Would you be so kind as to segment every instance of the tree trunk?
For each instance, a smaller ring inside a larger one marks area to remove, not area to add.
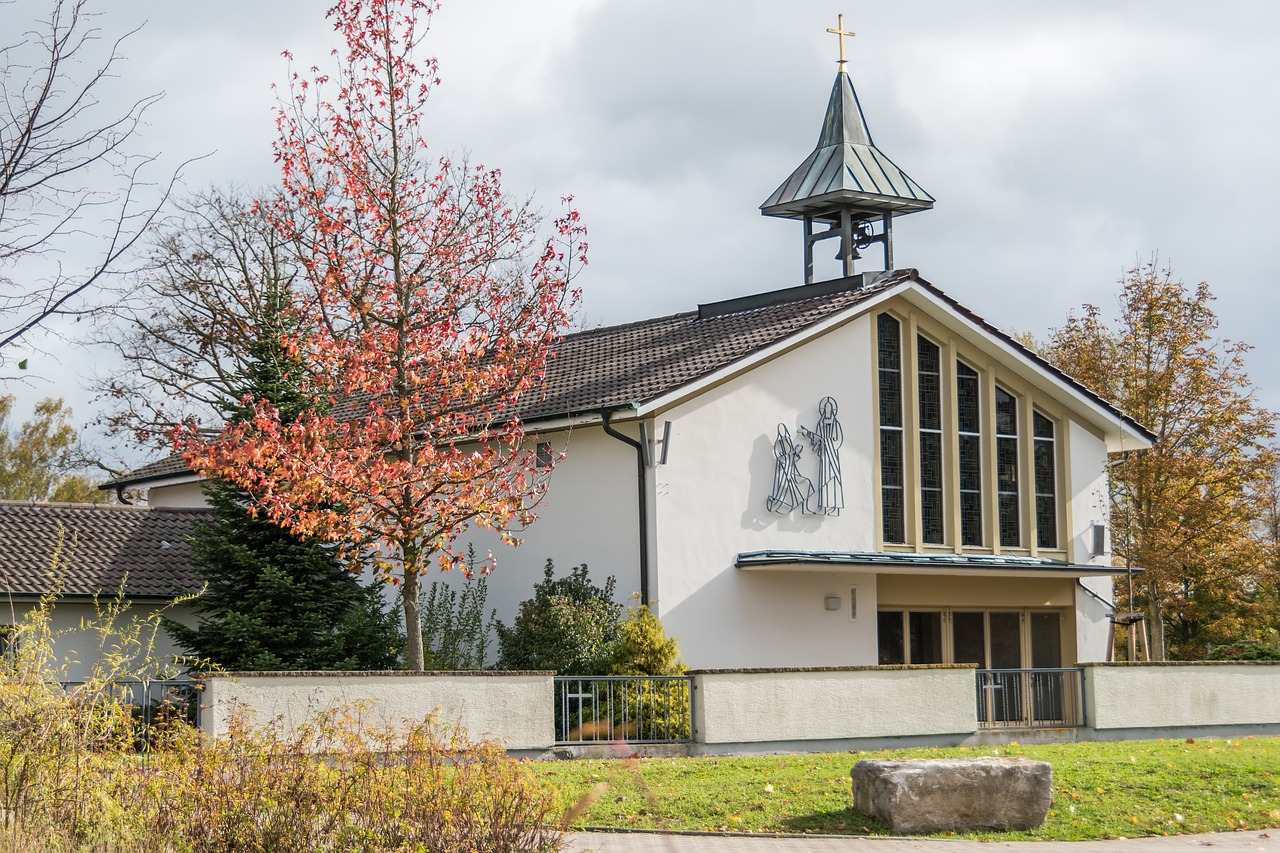
[[[1157,661],[1166,661],[1166,648],[1163,612],[1158,590],[1153,583],[1149,588],[1149,604],[1148,629],[1150,640],[1151,659]]]
[[[417,571],[405,564],[402,590],[402,601],[404,613],[406,644],[405,643],[404,670],[417,671],[424,669],[424,655],[420,615],[420,577]]]

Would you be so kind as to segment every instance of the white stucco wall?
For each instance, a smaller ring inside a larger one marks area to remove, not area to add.
[[[364,718],[371,726],[392,725],[408,720],[417,722],[434,713],[442,724],[461,727],[471,739],[499,739],[508,750],[548,749],[554,742],[553,689],[551,673],[448,673],[276,673],[219,675],[207,678],[202,699],[201,728],[212,737],[224,734],[233,715],[250,711],[253,719],[264,723],[277,721],[286,735],[320,711],[346,709],[365,703]]]
[[[51,664],[57,671],[58,681],[85,681],[96,669],[101,676],[112,672],[127,676],[147,668],[148,677],[157,674],[145,661],[161,666],[183,653],[161,628],[153,631],[148,619],[158,611],[184,624],[194,625],[195,615],[186,607],[162,607],[149,604],[135,604],[113,621],[114,629],[103,634],[96,627],[105,624],[93,602],[83,599],[61,599],[54,607],[50,622],[53,656]],[[7,602],[0,618],[0,624],[19,624],[36,603]],[[136,637],[142,644],[123,641],[123,637]],[[172,667],[160,671],[165,675],[176,674]]]
[[[1068,557],[1075,562],[1103,566],[1111,566],[1111,540],[1107,536],[1105,553],[1097,556],[1091,554],[1093,524],[1108,524],[1109,516],[1108,482],[1106,470],[1107,456],[1105,443],[1092,432],[1075,422],[1070,422],[1068,433],[1070,454],[1068,518],[1069,543]],[[1110,609],[1100,601],[1077,586],[1075,590],[1076,606],[1076,637],[1077,659],[1083,662],[1107,660]],[[1113,579],[1109,577],[1081,578],[1081,583],[1107,602],[1113,601]]]
[[[977,728],[973,667],[886,667],[850,670],[775,672],[712,672],[695,674],[694,712],[699,742],[710,744],[872,738],[971,733]]]
[[[202,481],[192,481],[151,487],[147,491],[147,504],[154,507],[177,508],[202,508],[208,505],[204,495]]]
[[[537,522],[518,535],[523,542],[515,549],[503,543],[499,537],[483,530],[469,530],[454,545],[462,553],[471,542],[480,558],[491,551],[498,565],[488,579],[488,607],[496,609],[499,618],[510,625],[520,602],[532,596],[534,584],[542,580],[546,559],[554,558],[557,578],[567,575],[570,569],[586,562],[593,581],[601,586],[610,575],[617,578],[616,599],[627,604],[640,589],[636,459],[634,448],[606,435],[599,426],[538,435],[530,425],[529,446],[540,440],[549,442],[555,451],[567,453],[554,469],[546,495],[536,510]],[[458,587],[466,581],[459,572],[431,573],[424,577],[424,588],[436,580]],[[634,425],[625,430],[634,435]]]
[[[875,418],[872,393],[870,320],[862,317],[655,417],[655,430],[667,419],[672,423],[668,462],[653,469],[657,609],[670,634],[678,637],[688,664],[701,668],[867,665],[875,663],[875,581],[871,574],[742,572],[732,565],[737,553],[768,549],[854,551],[874,549]],[[844,440],[840,452],[844,505],[839,516],[770,513],[765,506],[774,480],[774,442],[780,422],[804,450],[798,463],[802,474],[817,482],[816,455],[797,430],[817,424],[819,402],[828,395],[837,401]],[[851,620],[847,611],[850,587],[858,587],[859,619]],[[842,598],[840,611],[825,611],[824,600],[830,594]]]
[[[1087,724],[1096,730],[1164,727],[1280,724],[1280,663],[1266,662],[1230,663],[1169,663],[1085,666],[1084,673]]]

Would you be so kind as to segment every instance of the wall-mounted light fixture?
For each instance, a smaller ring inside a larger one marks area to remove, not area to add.
[[[832,595],[825,597],[824,602],[825,609],[828,611],[836,611],[841,609],[841,597]]]
[[[640,432],[640,438],[645,467],[653,467],[655,463],[654,452],[656,446],[660,447],[656,460],[656,464],[663,465],[667,464],[669,441],[671,429],[671,421],[664,421],[661,439],[656,439],[649,436],[647,422],[642,420],[639,424]]]

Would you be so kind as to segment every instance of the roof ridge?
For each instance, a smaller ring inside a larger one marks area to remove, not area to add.
[[[44,501],[0,499],[0,509],[32,507],[59,509],[92,509],[113,512],[126,512],[141,513],[151,512],[177,514],[207,514],[212,511],[207,507],[172,507],[141,504]]]
[[[600,334],[619,331],[687,317],[696,318],[698,311],[683,311],[661,316],[630,321],[629,322],[604,326],[599,326],[589,329],[584,329],[562,335],[558,342]]]
[[[40,507],[63,508],[89,508],[115,510],[135,511],[152,509],[152,507],[141,505],[109,503],[54,501],[46,501],[11,499],[0,499],[0,507]]]

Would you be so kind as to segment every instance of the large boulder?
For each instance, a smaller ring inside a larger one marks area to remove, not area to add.
[[[1042,824],[1050,804],[1052,785],[1051,767],[1048,763],[1018,758],[859,760],[851,772],[856,809],[904,834],[983,829],[1032,829]]]

